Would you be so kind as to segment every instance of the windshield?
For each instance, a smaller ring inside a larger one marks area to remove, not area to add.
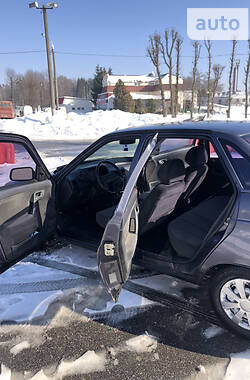
[[[85,161],[106,160],[121,158],[125,158],[132,159],[134,156],[137,147],[139,142],[139,138],[138,140],[137,138],[133,144],[121,144],[119,140],[116,140],[108,143],[102,146],[84,160]]]

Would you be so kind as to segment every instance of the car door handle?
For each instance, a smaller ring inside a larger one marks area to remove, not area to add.
[[[36,202],[37,202],[44,197],[44,190],[42,190],[35,192],[32,196],[30,202],[29,209],[28,213],[31,214],[33,214]]]
[[[34,196],[34,203],[35,203],[44,197],[44,190],[40,190],[40,191],[35,192],[33,196]]]

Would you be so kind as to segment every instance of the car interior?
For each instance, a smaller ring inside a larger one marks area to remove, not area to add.
[[[214,244],[225,226],[224,222],[229,214],[235,198],[235,192],[234,187],[221,160],[216,153],[211,143],[205,139],[180,139],[162,138],[155,147],[138,178],[137,185],[139,196],[139,223],[137,251],[136,256],[149,252],[162,260],[177,262],[188,262],[194,260],[207,242],[213,240]],[[118,203],[127,180],[135,151],[140,141],[132,140],[113,142],[114,149],[106,148],[109,154],[102,155],[100,151],[84,160],[64,178],[57,189],[57,206],[59,218],[58,222],[61,233],[74,240],[82,241],[86,245],[95,248],[99,245],[105,228],[112,216]]]

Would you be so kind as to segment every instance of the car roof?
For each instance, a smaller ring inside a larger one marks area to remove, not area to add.
[[[185,122],[164,124],[128,128],[112,132],[111,134],[118,133],[127,133],[125,132],[134,133],[149,133],[154,131],[162,132],[166,131],[179,132],[183,131],[184,132],[204,132],[214,134],[225,134],[231,137],[233,136],[238,137],[250,134],[250,122],[244,121],[202,121],[198,122]]]

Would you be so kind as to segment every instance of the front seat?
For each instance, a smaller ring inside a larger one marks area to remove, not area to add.
[[[208,170],[207,161],[208,163],[208,155],[205,146],[199,145],[201,146],[196,146],[190,149],[187,153],[185,159],[186,163],[189,165],[186,169],[185,178],[185,189],[180,201],[188,201],[190,197],[201,184],[205,178]]]
[[[155,186],[145,199],[144,198],[140,205],[139,220],[139,233],[142,234],[156,226],[158,224],[168,215],[173,211],[179,198],[183,192],[185,187],[184,179],[185,175],[185,169],[183,161],[179,159],[171,159],[162,164],[159,168],[158,172],[158,176],[160,183]]]
[[[158,171],[158,176],[160,183],[149,193],[144,197],[139,206],[140,207],[139,218],[139,234],[141,235],[158,224],[168,215],[173,211],[180,196],[183,193],[185,185],[184,180],[185,174],[185,170],[183,161],[179,159],[173,159],[167,161],[161,165]],[[96,223],[104,229],[114,212],[115,206],[97,212],[96,217]]]

